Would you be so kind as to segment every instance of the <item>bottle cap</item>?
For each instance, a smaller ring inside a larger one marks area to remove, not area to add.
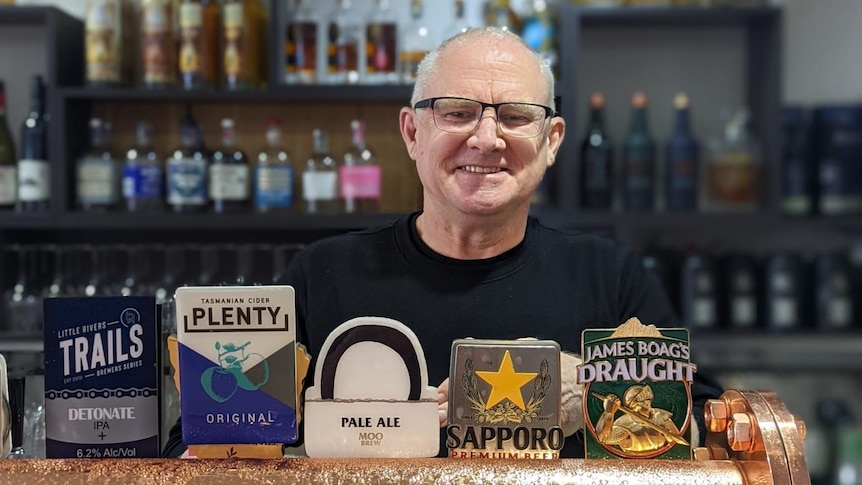
[[[632,99],[632,106],[637,109],[645,108],[647,105],[647,98],[644,93],[639,91],[633,94]]]
[[[674,98],[673,103],[675,108],[679,110],[686,109],[689,107],[689,100],[688,96],[684,93],[680,92]]]

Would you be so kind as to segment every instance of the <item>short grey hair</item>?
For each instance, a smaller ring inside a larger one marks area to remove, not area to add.
[[[471,29],[453,36],[443,42],[434,50],[428,53],[418,66],[416,79],[411,99],[411,106],[418,102],[423,94],[430,84],[430,76],[434,71],[440,53],[451,47],[461,46],[485,38],[492,38],[513,40],[522,45],[526,50],[532,54],[539,67],[540,72],[546,82],[549,95],[547,102],[550,107],[555,108],[554,76],[549,63],[527,45],[520,36],[509,31],[496,27],[483,27]]]

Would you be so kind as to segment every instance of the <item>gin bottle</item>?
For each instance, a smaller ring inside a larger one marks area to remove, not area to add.
[[[329,213],[335,213],[339,212],[338,187],[338,172],[337,161],[328,153],[327,137],[325,131],[318,129],[313,129],[313,153],[306,161],[303,174],[303,196],[305,203],[305,212],[310,214]]]
[[[221,121],[222,134],[221,145],[213,154],[209,174],[209,192],[214,212],[220,213],[245,211],[249,205],[249,167],[247,155],[235,146],[235,125],[232,119],[226,118]]]
[[[259,152],[254,172],[254,201],[255,209],[259,212],[266,212],[291,209],[294,203],[295,172],[290,155],[282,146],[280,124],[278,120],[272,119],[268,121],[266,133],[266,146]]]
[[[151,142],[153,130],[151,124],[144,121],[139,121],[136,128],[136,146],[127,151],[123,175],[122,188],[126,212],[156,212],[164,209],[164,178],[161,160],[159,154],[151,147]]]
[[[174,212],[198,212],[203,211],[207,202],[207,174],[209,163],[209,158],[204,149],[199,126],[193,118],[189,107],[181,125],[181,145],[172,152],[167,161],[166,180],[167,202],[172,208]]]
[[[368,147],[365,141],[365,125],[363,121],[353,119],[351,123],[352,137],[352,145],[344,154],[343,163],[339,170],[340,195],[344,204],[344,213],[366,213],[378,211],[381,194],[381,169],[374,154]]]

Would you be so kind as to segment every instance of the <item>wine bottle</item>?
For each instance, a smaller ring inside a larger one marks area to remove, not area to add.
[[[18,163],[18,207],[21,212],[43,212],[48,210],[50,198],[50,167],[47,150],[47,123],[44,111],[45,92],[41,76],[32,77],[31,90],[31,109],[29,115],[22,125],[21,136],[21,157]]]
[[[697,189],[698,147],[697,142],[691,133],[689,117],[689,98],[683,93],[678,93],[674,99],[674,106],[676,114],[676,122],[674,131],[667,140],[666,147],[666,181],[665,185],[666,195],[666,207],[668,211],[695,211],[697,204]]]
[[[581,206],[586,209],[608,210],[612,207],[613,193],[613,176],[614,172],[612,143],[604,127],[603,111],[605,104],[605,97],[600,93],[594,93],[590,98],[590,119],[588,131],[585,135],[581,145],[580,186]]]
[[[17,175],[16,154],[14,142],[9,130],[6,118],[5,89],[4,82],[0,79],[0,209],[10,209],[14,208],[17,198]]]
[[[654,207],[655,165],[655,143],[648,130],[647,115],[647,97],[639,91],[632,96],[632,112],[630,132],[624,143],[623,151],[624,183],[623,193],[624,209],[630,211],[652,211]]]

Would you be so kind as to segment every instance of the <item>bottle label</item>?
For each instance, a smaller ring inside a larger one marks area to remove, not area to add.
[[[715,300],[711,298],[696,298],[693,303],[692,323],[694,327],[705,328],[713,328],[716,324],[716,307]]]
[[[292,22],[287,26],[286,61],[286,68],[288,76],[298,76],[303,82],[314,82],[317,69],[316,63],[317,37],[317,24],[310,22]]]
[[[731,305],[731,321],[734,326],[743,327],[752,327],[756,322],[756,301],[754,297],[748,296],[741,296],[733,299]]]
[[[121,2],[114,0],[98,0],[89,2],[85,17],[85,31],[86,75],[89,82],[119,82],[121,78],[121,18]]]
[[[791,328],[797,326],[798,316],[796,301],[790,297],[775,297],[772,302],[772,322],[775,327],[780,328]]]
[[[202,205],[206,203],[206,161],[201,159],[185,158],[178,159],[172,158],[168,163],[167,185],[168,203],[172,205]]]
[[[292,206],[293,202],[293,192],[294,170],[291,166],[266,166],[264,167],[256,167],[255,172],[255,205],[259,208],[286,208]]]
[[[162,198],[162,187],[163,179],[162,168],[157,165],[146,165],[144,166],[128,166],[124,169],[123,184],[123,196],[127,199],[150,200]]]
[[[203,38],[201,30],[202,24],[202,9],[200,4],[182,4],[180,10],[181,44],[179,56],[179,69],[182,74],[190,76],[202,74],[203,51]]]
[[[249,169],[247,165],[238,165],[214,164],[210,166],[209,179],[209,187],[210,197],[214,200],[226,200],[237,201],[248,200],[249,196]]]
[[[341,186],[341,197],[346,198],[379,199],[381,195],[381,168],[377,165],[368,165],[364,166],[341,166],[339,178]]]
[[[303,175],[303,198],[306,200],[337,200],[337,172],[305,172]]]
[[[367,57],[367,73],[392,73],[396,72],[396,26],[394,23],[380,23],[378,24],[369,24],[366,29],[367,37],[366,53]]]
[[[50,195],[49,191],[50,187],[50,166],[48,162],[44,160],[23,159],[18,162],[18,199],[22,202],[32,202],[45,201],[49,200]]]
[[[849,298],[843,297],[831,298],[827,306],[828,325],[833,328],[848,328],[852,322],[852,304]]]
[[[167,3],[161,2],[150,2],[144,6],[143,16],[143,56],[144,82],[149,83],[166,83],[171,81],[171,72],[173,67],[171,61],[172,57],[171,53],[174,47],[170,35],[171,28]]]
[[[116,169],[113,161],[92,157],[88,157],[79,161],[77,167],[77,200],[82,203],[110,204],[117,200],[116,178]]]
[[[246,41],[243,34],[243,25],[244,21],[243,10],[243,5],[239,3],[231,3],[224,6],[224,59],[223,57],[225,75],[231,77],[236,77],[241,75],[243,70],[243,65],[245,60],[242,53],[243,45]]]
[[[16,166],[0,166],[0,206],[6,206],[14,204],[17,199],[17,189],[18,179]]]

